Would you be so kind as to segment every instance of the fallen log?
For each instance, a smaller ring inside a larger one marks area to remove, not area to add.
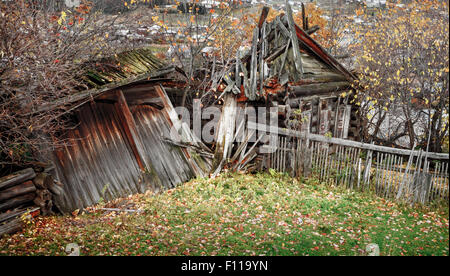
[[[21,218],[16,218],[2,225],[0,225],[0,236],[4,235],[5,234],[12,234],[19,231],[23,228],[24,224],[24,223]]]
[[[19,184],[23,182],[31,179],[35,177],[36,175],[33,169],[32,168],[28,168],[23,170],[22,170],[6,176],[0,178],[0,190],[3,189]]]
[[[12,198],[29,193],[36,191],[36,187],[35,186],[31,180],[30,180],[21,184],[8,188],[4,190],[0,191],[0,202],[4,201],[8,199]]]
[[[0,211],[2,211],[14,208],[26,203],[32,202],[35,197],[36,197],[36,193],[34,192],[16,197],[9,199],[2,203],[0,203]]]

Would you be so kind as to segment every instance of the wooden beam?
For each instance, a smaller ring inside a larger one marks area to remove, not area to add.
[[[40,209],[39,207],[34,207],[30,209],[19,209],[11,211],[7,213],[0,214],[0,224],[3,222],[19,216],[26,213],[32,213]]]
[[[309,29],[307,28],[306,19],[306,15],[304,3],[302,1],[301,5],[302,15],[302,26],[304,30],[305,30]]]
[[[417,156],[420,151],[413,151],[404,149],[394,148],[349,140],[338,138],[330,137],[288,129],[280,128],[263,124],[261,124],[249,121],[248,126],[249,129],[254,129],[280,135],[295,137],[303,139],[308,139],[312,141],[320,142],[324,143],[328,143],[362,149],[383,152],[393,154],[409,156],[413,153]],[[428,152],[427,157],[431,159],[444,160],[449,160],[449,154],[441,153]],[[270,146],[263,146],[264,148],[268,148]]]
[[[162,101],[164,108],[162,111],[166,119],[171,124],[175,131],[171,131],[171,135],[175,135],[175,137],[170,137],[171,140],[186,142],[190,143],[199,148],[208,149],[201,141],[201,140],[192,133],[187,125],[179,120],[178,115],[175,109],[169,99],[162,85],[154,87]],[[180,148],[189,164],[191,168],[195,175],[203,177],[207,175],[207,172],[203,171],[197,163],[191,156],[193,151],[187,148]],[[206,161],[205,163],[209,167]]]
[[[224,103],[222,108],[222,112],[218,123],[218,127],[216,139],[216,146],[213,163],[212,172],[214,176],[220,172],[225,161],[229,157],[231,153],[232,145],[233,140],[235,131],[235,121],[237,114],[237,103],[235,95],[229,93],[224,96]]]
[[[259,33],[258,29],[254,29],[253,34],[252,45],[251,54],[250,75],[250,88],[249,95],[247,96],[251,101],[256,99],[257,78],[258,63],[257,46],[258,41],[259,37]]]
[[[321,28],[317,25],[316,25],[312,26],[313,27],[307,29],[306,32],[308,35],[311,35],[320,29]]]
[[[118,100],[115,106],[122,126],[134,155],[141,170],[145,171],[147,167],[147,163],[144,158],[145,154],[144,153],[144,148],[142,144],[141,140],[138,134],[135,122],[132,114],[126,101],[122,91],[117,89],[115,92]]]
[[[59,108],[63,108],[65,106],[83,101],[88,102],[92,99],[107,91],[113,90],[130,84],[135,82],[144,83],[142,82],[152,81],[153,78],[158,78],[166,75],[175,71],[176,71],[176,67],[172,66],[166,68],[149,73],[144,74],[133,77],[127,78],[121,81],[112,83],[105,85],[101,86],[101,88],[97,88],[76,92],[68,96],[51,103],[40,106],[35,110],[27,113],[23,114],[23,116],[28,116],[48,111]]]
[[[31,193],[26,194],[9,199],[1,203],[0,204],[0,212],[6,210],[14,208],[19,206],[23,204],[31,202],[36,197],[36,193],[35,192],[31,192]]]
[[[299,45],[298,39],[296,35],[295,26],[296,26],[294,21],[293,18],[292,9],[291,7],[287,2],[286,7],[287,17],[290,34],[291,42],[292,40],[292,45],[294,60],[295,67],[297,71],[300,75],[300,80],[303,76],[303,71],[304,73],[302,62]]]
[[[261,29],[263,25],[263,24],[267,18],[270,8],[268,6],[264,6],[261,12],[261,13],[258,24],[258,29]]]
[[[283,53],[288,45],[290,44],[288,42],[287,44],[279,47],[274,50],[270,53],[269,52],[267,57],[265,57],[265,62],[268,63],[272,62],[274,60],[282,54],[284,54]]]
[[[304,97],[318,95],[331,93],[350,88],[350,86],[349,82],[345,81],[343,82],[330,82],[324,83],[310,84],[298,86],[290,86],[289,89],[290,94],[294,95],[296,97]]]

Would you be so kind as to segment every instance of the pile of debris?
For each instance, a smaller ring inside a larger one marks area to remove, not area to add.
[[[10,234],[19,231],[23,226],[25,216],[33,217],[39,214],[46,215],[53,214],[53,197],[63,194],[63,187],[61,183],[54,180],[53,176],[45,171],[36,174],[36,173],[31,167],[0,178],[0,236],[4,234]]]
[[[263,8],[257,27],[253,31],[253,37],[250,51],[242,56],[239,52],[233,64],[224,75],[223,80],[219,87],[218,91],[222,93],[219,98],[223,98],[222,116],[218,124],[219,132],[215,153],[214,176],[224,168],[230,167],[227,158],[231,163],[236,162],[240,165],[232,164],[231,168],[244,168],[254,158],[258,161],[255,145],[244,140],[243,145],[236,141],[237,133],[249,125],[242,126],[238,123],[238,107],[258,107],[275,108],[277,112],[275,120],[278,128],[297,129],[303,132],[354,140],[359,140],[360,121],[357,113],[358,107],[349,100],[349,95],[352,95],[352,83],[357,78],[334,58],[321,46],[310,35],[320,28],[316,26],[308,27],[308,19],[303,11],[303,24],[302,29],[294,22],[292,8],[286,3],[286,14],[281,14],[270,22],[266,20],[269,12],[268,6]],[[258,133],[260,145],[267,141]],[[242,155],[242,160],[234,158],[235,154]],[[266,122],[265,118],[260,118],[256,120]],[[247,147],[253,151],[245,153]],[[250,137],[255,134],[247,131]]]

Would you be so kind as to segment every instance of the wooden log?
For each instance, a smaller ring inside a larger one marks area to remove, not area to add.
[[[35,197],[36,197],[36,193],[35,192],[31,192],[33,193],[30,193],[13,198],[5,201],[6,202],[0,203],[0,211],[4,211],[5,210],[14,208],[26,203],[32,202]]]
[[[2,225],[0,225],[0,237],[3,235],[7,234],[11,234],[15,233],[19,231],[24,227],[24,223],[23,222],[20,218],[16,218]]]
[[[36,187],[35,186],[31,180],[30,180],[21,184],[8,188],[4,190],[0,191],[0,202],[4,201],[8,199],[22,195],[36,191]]]
[[[328,82],[324,83],[310,84],[298,86],[290,86],[289,89],[290,94],[295,95],[295,97],[304,97],[316,95],[325,94],[331,93],[346,89],[350,87],[350,83],[345,81],[341,82]]]
[[[54,180],[52,175],[47,173],[40,173],[36,175],[36,176],[33,180],[34,185],[39,189],[47,189],[48,187],[48,186],[52,185],[52,184]]]
[[[16,185],[23,182],[31,179],[35,177],[36,175],[33,169],[32,168],[28,168],[23,170],[22,170],[6,176],[0,178],[0,190],[3,189]]]

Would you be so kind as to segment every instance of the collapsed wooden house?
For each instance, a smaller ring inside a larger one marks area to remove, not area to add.
[[[286,14],[282,14],[270,22],[265,21],[270,8],[263,8],[258,25],[253,32],[251,50],[241,58],[237,58],[233,66],[224,77],[221,93],[224,98],[224,114],[221,118],[216,159],[214,166],[218,173],[227,158],[231,158],[235,162],[231,154],[233,150],[233,140],[237,135],[224,135],[227,131],[233,133],[239,130],[240,126],[233,123],[237,115],[236,111],[237,107],[252,106],[276,107],[278,111],[277,127],[300,130],[304,133],[310,133],[354,140],[359,140],[359,126],[360,122],[356,112],[358,107],[350,102],[349,96],[355,76],[344,67],[310,36],[318,27],[314,25],[311,29],[305,23],[302,29],[294,22],[290,5],[286,3]],[[254,153],[241,160],[249,161],[249,156],[257,157]],[[303,22],[308,22],[304,17]]]
[[[215,153],[203,144],[179,118],[173,106],[180,102],[183,84],[177,76],[184,73],[173,66],[166,66],[155,58],[150,51],[142,49],[122,53],[109,62],[101,62],[93,67],[86,77],[85,83],[93,89],[79,91],[58,102],[39,107],[35,112],[42,112],[63,106],[73,113],[74,127],[65,131],[62,135],[67,144],[44,159],[53,160],[53,167],[45,172],[53,176],[58,186],[51,187],[37,187],[37,190],[59,190],[47,198],[40,200],[41,208],[48,209],[54,205],[63,213],[95,204],[102,199],[108,200],[151,189],[155,191],[171,188],[196,176],[217,175],[228,162],[237,170],[246,169],[251,161],[258,158],[258,146],[262,140],[250,143],[234,143],[237,133],[249,126],[236,125],[237,107],[253,106],[276,107],[278,127],[298,130],[309,133],[358,140],[358,119],[355,113],[356,107],[350,104],[347,98],[340,97],[341,93],[350,89],[354,76],[322,48],[310,35],[317,28],[299,27],[293,21],[291,7],[287,5],[285,15],[278,16],[271,22],[266,21],[268,8],[263,9],[258,26],[254,30],[251,50],[235,62],[223,79],[221,91],[224,101],[214,143]],[[30,195],[27,199],[34,201],[36,197]],[[247,139],[254,134],[247,131]],[[16,181],[19,186],[24,181]]]
[[[196,176],[205,176],[209,171],[208,149],[197,139],[193,136],[188,128],[182,124],[169,98],[171,86],[177,83],[173,76],[178,74],[175,67],[168,67],[159,62],[148,50],[136,50],[120,54],[114,62],[122,63],[120,67],[105,68],[104,63],[101,68],[93,69],[85,80],[98,87],[87,91],[83,91],[64,99],[64,104],[72,106],[76,126],[64,132],[62,138],[68,142],[66,146],[57,150],[50,158],[54,163],[53,176],[64,185],[64,191],[53,199],[55,206],[63,213],[95,204],[101,199],[107,200],[149,190],[157,191],[171,188]],[[40,110],[54,107],[42,106]],[[189,148],[182,145],[189,144]]]

